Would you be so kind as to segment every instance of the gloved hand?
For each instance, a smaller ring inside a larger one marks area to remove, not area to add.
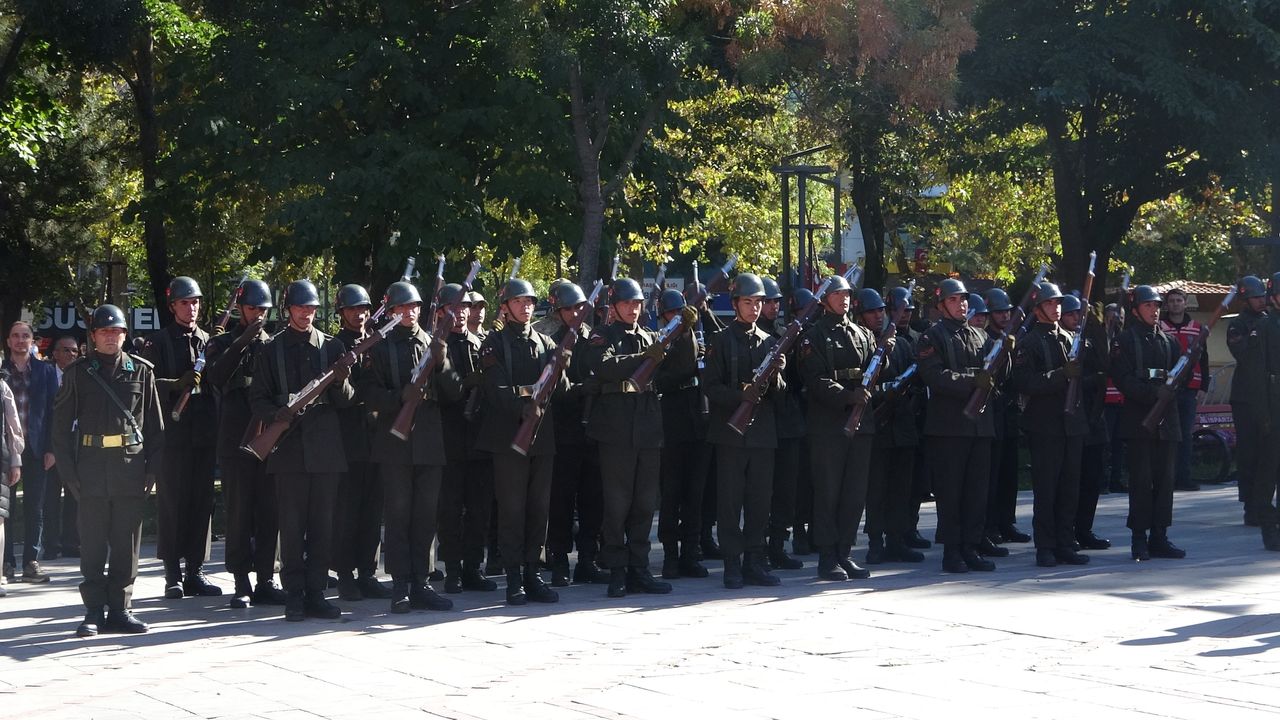
[[[691,328],[697,323],[699,312],[694,306],[687,305],[681,309],[681,315],[682,323],[687,327]]]
[[[980,371],[974,376],[973,381],[975,387],[989,393],[994,388],[994,381],[990,373],[985,370]]]
[[[522,411],[522,420],[528,420],[531,418],[535,420],[540,419],[544,413],[543,408],[536,403],[531,401],[526,403]]]
[[[188,371],[178,379],[175,385],[178,389],[183,390],[196,387],[201,382],[202,374],[193,369]]]
[[[263,319],[260,317],[246,327],[231,345],[238,350],[245,347],[258,337],[263,326]]]
[[[351,375],[351,366],[344,364],[340,361],[334,364],[333,371],[336,382],[341,382],[346,380]]]
[[[277,410],[273,417],[273,422],[290,423],[295,415],[288,405]]]
[[[655,343],[644,349],[643,354],[647,357],[652,359],[656,362],[661,362],[665,359],[666,353],[666,349],[662,343]]]
[[[415,387],[411,382],[402,387],[401,394],[401,399],[402,403],[407,403],[421,399],[422,393],[422,388]]]
[[[1063,368],[1065,377],[1070,380],[1080,378],[1082,375],[1082,368],[1081,363],[1077,360],[1067,361]]]

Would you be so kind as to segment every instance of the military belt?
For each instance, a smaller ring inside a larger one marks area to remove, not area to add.
[[[1146,371],[1146,377],[1145,379],[1153,381],[1165,381],[1168,377],[1168,373],[1166,369],[1148,368]]]
[[[81,443],[84,447],[107,448],[117,448],[136,445],[141,443],[133,442],[135,436],[126,434],[108,435],[95,435],[83,434],[81,437]]]
[[[834,371],[833,378],[838,381],[857,380],[862,378],[863,372],[861,368],[848,368]]]
[[[531,397],[534,393],[536,389],[536,385],[517,385],[515,386],[500,386],[501,389],[512,391],[517,397]]]
[[[648,391],[647,387],[642,389],[629,380],[625,380],[620,382],[608,382],[600,384],[599,392],[602,394],[637,393]]]
[[[252,377],[241,375],[234,377],[227,383],[226,390],[228,391],[232,390],[245,389],[251,386],[252,382]]]
[[[675,389],[680,390],[695,388],[699,386],[699,377],[694,376],[676,386]]]

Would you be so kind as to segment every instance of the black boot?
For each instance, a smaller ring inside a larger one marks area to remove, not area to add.
[[[742,562],[739,556],[735,555],[728,555],[723,559],[724,569],[723,583],[725,588],[730,589],[740,589],[744,587],[744,576]]]
[[[284,606],[287,601],[287,593],[277,584],[272,575],[259,573],[253,596],[253,604],[260,606]]]
[[[797,524],[793,527],[792,544],[792,552],[794,555],[805,556],[812,554],[813,550],[808,531],[803,524]]]
[[[495,576],[502,575],[504,571],[500,551],[495,544],[490,544],[487,550],[487,561],[484,567],[484,576]]]
[[[670,593],[672,589],[672,584],[654,579],[648,567],[630,567],[627,572],[627,588],[629,592],[638,592],[648,594],[663,594]]]
[[[393,578],[390,602],[390,612],[396,614],[405,614],[411,610],[409,595],[409,580],[402,578]]]
[[[961,556],[965,564],[970,570],[983,572],[994,571],[996,566],[993,562],[982,557],[978,551],[976,546],[970,545],[966,545],[961,548]]]
[[[205,575],[201,563],[194,563],[188,562],[186,574],[182,583],[183,595],[188,596],[204,596],[209,597],[222,595],[222,589],[212,584]]]
[[[351,571],[342,571],[337,574],[338,579],[337,584],[337,591],[340,599],[351,602],[362,601],[365,597]]]
[[[1152,528],[1149,546],[1150,555],[1154,558],[1173,559],[1182,559],[1186,557],[1186,552],[1176,546],[1167,539],[1166,528]]]
[[[615,598],[623,598],[627,593],[627,572],[626,568],[616,567],[610,569],[610,575],[608,583],[607,593],[608,597]]]
[[[291,622],[299,622],[304,620],[306,616],[306,610],[304,594],[300,591],[288,591],[285,604],[285,620]]]
[[[411,585],[409,595],[411,609],[442,611],[453,609],[453,602],[437,593],[431,586],[428,580],[424,579]]]
[[[1068,565],[1083,565],[1088,564],[1090,557],[1082,554],[1071,548],[1059,548],[1054,551],[1054,558],[1060,563]]]
[[[252,586],[247,573],[236,573],[234,576],[234,590],[229,605],[232,609],[244,609],[249,607],[252,602]]]
[[[947,573],[966,573],[970,570],[964,559],[960,546],[953,544],[945,544],[942,563],[943,571]]]
[[[932,547],[932,543],[921,535],[916,528],[904,533],[902,537],[904,543],[907,547],[920,550],[924,549],[928,549]]]
[[[305,614],[309,617],[321,619],[338,619],[341,614],[340,608],[329,601],[325,598],[322,592],[308,592],[304,598]]]
[[[712,560],[723,559],[723,555],[721,550],[714,537],[712,527],[709,526],[702,529],[700,542],[702,559]]]
[[[1049,568],[1058,566],[1058,562],[1053,549],[1047,548],[1038,548],[1036,551],[1036,566]]]
[[[457,594],[463,592],[463,572],[462,563],[457,561],[446,562],[446,573],[444,585],[444,591],[448,594]]]
[[[1009,554],[1009,550],[994,543],[991,537],[987,536],[982,539],[977,546],[977,552],[986,557],[1007,557]]]
[[[665,579],[678,579],[680,576],[680,560],[678,547],[678,543],[664,543],[664,556],[661,575]]]
[[[525,564],[523,577],[525,593],[529,601],[541,603],[557,603],[559,598],[558,593],[546,585],[541,576],[537,565],[533,563]],[[567,575],[567,556],[566,558],[566,577]]]
[[[882,533],[871,533],[869,537],[868,549],[865,556],[865,562],[869,565],[876,565],[884,563],[887,558],[887,555],[884,544],[884,537]]]
[[[108,612],[104,621],[100,626],[103,633],[137,634],[146,633],[149,629],[147,625],[134,617],[128,609],[113,609]]]
[[[463,562],[462,589],[468,591],[474,591],[491,592],[497,590],[497,583],[489,579],[481,572],[479,564],[475,564]]]
[[[868,579],[871,575],[870,571],[858,565],[851,557],[851,547],[843,547],[837,549],[836,559],[838,564],[850,579]]]
[[[1261,532],[1263,541],[1264,549],[1270,551],[1280,551],[1280,525],[1272,523],[1261,525]]]
[[[1136,561],[1149,561],[1151,557],[1146,531],[1133,530],[1132,534],[1131,549],[1131,557]]]
[[[390,590],[376,578],[373,574],[361,574],[356,582],[363,596],[370,599],[390,599],[391,595]]]
[[[552,553],[550,562],[552,574],[552,580],[551,585],[555,587],[565,587],[570,585],[570,565],[567,553],[559,552]]]
[[[179,561],[171,561],[165,560],[165,572],[164,595],[165,599],[180,599],[184,597],[182,573]]]
[[[104,612],[102,607],[96,608],[88,608],[83,621],[76,629],[76,635],[81,638],[92,637],[98,635],[104,622]]]
[[[579,550],[578,560],[575,566],[573,576],[573,582],[589,584],[606,582],[604,574],[597,565],[595,561],[595,555],[585,553],[581,550]]]
[[[833,581],[847,581],[849,578],[847,573],[838,563],[835,548],[825,549],[820,548],[818,552],[819,557],[818,562],[817,575],[820,580]]]
[[[523,571],[519,566],[507,568],[506,573],[507,586],[506,591],[506,601],[508,605],[518,606],[527,604],[527,598],[523,588]]]
[[[769,539],[768,559],[773,568],[783,570],[795,570],[803,568],[803,562],[787,555],[784,548],[784,539],[781,534],[777,534]]]
[[[916,563],[923,562],[924,554],[912,548],[905,543],[901,535],[893,533],[888,533],[886,537],[886,558],[891,561],[895,561],[911,563]]]
[[[1031,537],[1017,528],[1015,524],[1010,523],[1000,526],[999,530],[1004,543],[1025,543],[1030,542]]]
[[[709,577],[709,571],[699,561],[699,551],[696,543],[693,544],[687,543],[682,543],[681,553],[679,559],[679,577],[699,579]]]
[[[1105,550],[1110,548],[1111,544],[1110,540],[1099,537],[1091,531],[1085,531],[1087,532],[1077,533],[1076,539],[1081,549],[1088,550]]]
[[[746,552],[742,574],[745,583],[754,586],[771,587],[780,585],[780,579],[769,572],[764,563],[764,553],[762,549]]]

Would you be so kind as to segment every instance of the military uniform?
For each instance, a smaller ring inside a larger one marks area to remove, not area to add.
[[[1029,538],[1016,528],[1016,511],[1019,482],[1018,475],[1020,438],[1019,434],[1021,409],[1018,402],[1018,394],[1012,383],[1012,377],[1006,374],[987,400],[993,414],[992,426],[994,433],[990,464],[991,471],[986,512],[986,536],[993,542],[1026,542]],[[986,333],[993,344],[1001,341],[1004,333],[989,325]],[[983,542],[986,551],[994,551],[991,546]],[[1010,327],[1009,332],[1016,332],[1016,328]],[[995,551],[1004,554],[1008,551]]]
[[[1080,492],[1074,524],[1076,541],[1082,549],[1101,550],[1110,548],[1111,541],[1098,537],[1093,531],[1097,505],[1106,476],[1106,449],[1109,442],[1107,427],[1103,413],[1108,359],[1105,330],[1102,323],[1094,321],[1086,326],[1081,355],[1083,374],[1080,383],[1081,406],[1078,412],[1089,426],[1082,451]]]
[[[1274,322],[1273,313],[1255,312],[1247,306],[1230,322],[1227,332],[1227,345],[1236,363],[1231,385],[1230,400],[1236,432],[1236,456],[1245,504],[1246,517],[1256,520],[1263,529],[1265,542],[1273,532],[1267,529],[1279,522],[1274,505],[1277,450],[1273,432],[1279,404],[1275,386],[1280,367],[1280,325]],[[1270,544],[1280,544],[1280,537],[1276,537]]]
[[[704,502],[713,453],[708,441],[708,422],[702,412],[704,391],[697,364],[671,369],[665,366],[656,373],[654,383],[659,394],[662,413],[663,441],[660,464],[660,507],[657,537],[664,547],[663,578],[690,577],[707,577],[706,570],[699,565],[701,537],[704,524]]]
[[[919,434],[916,417],[921,394],[914,388],[915,378],[908,378],[911,388],[900,394],[892,405],[878,405],[874,417],[864,418],[863,425],[873,421],[876,432],[869,467],[865,531],[870,538],[867,562],[872,565],[887,560],[918,562],[924,558],[906,544],[907,536],[914,528],[912,517],[913,509],[919,509],[912,496]],[[887,355],[887,361],[874,394],[881,397],[899,376],[916,362],[915,342],[906,327],[899,327],[893,351]],[[877,559],[878,545],[884,550]]]
[[[805,403],[797,353],[798,346],[794,346],[788,351],[787,364],[782,373],[786,388],[775,399],[774,409],[777,429],[777,449],[775,455],[773,486],[768,529],[769,561],[777,569],[798,569],[800,562],[786,556],[784,545],[790,530],[795,526],[797,536],[806,531],[800,525],[798,508],[802,477],[808,506],[803,516],[807,521],[812,511],[812,493],[807,467],[809,463]],[[768,324],[763,330],[779,342],[786,327],[778,324]]]
[[[704,441],[699,458],[698,471],[703,479],[704,489],[701,508],[702,519],[701,528],[701,548],[700,556],[707,559],[721,559],[721,554],[714,535],[714,527],[717,521],[717,508],[715,455]],[[709,335],[722,330],[727,326],[714,313],[704,307],[698,307],[698,324],[693,328],[695,341],[695,365],[701,373],[706,340]],[[698,393],[699,413],[705,420],[709,412],[708,402],[700,389]],[[688,295],[694,288],[690,287],[685,289]]]

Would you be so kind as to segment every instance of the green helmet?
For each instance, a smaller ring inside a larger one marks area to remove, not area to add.
[[[506,282],[499,292],[498,299],[501,304],[520,297],[529,297],[536,298],[537,295],[533,287],[528,281],[518,278],[512,278]]]
[[[673,289],[666,289],[661,293],[658,303],[658,310],[659,314],[663,314],[684,308],[687,304],[684,296],[680,291]]]
[[[292,282],[286,289],[283,302],[284,306],[317,306],[321,304],[318,292],[314,284],[310,281],[305,279]]]
[[[1153,287],[1145,285],[1140,285],[1133,289],[1133,298],[1132,302],[1135,306],[1142,303],[1149,302],[1163,303],[1163,299],[1157,291]]]
[[[766,290],[763,282],[759,275],[752,273],[741,273],[734,278],[731,289],[731,298],[750,297],[758,297],[763,298],[766,294]]]
[[[166,291],[167,301],[172,302],[185,299],[198,298],[202,298],[202,293],[197,283],[193,278],[186,276],[179,276],[173,278],[170,282]]]
[[[437,307],[441,309],[447,306],[464,303],[466,300],[466,291],[460,284],[454,283],[450,283],[442,286],[440,291],[437,296]]]
[[[341,310],[348,307],[372,306],[372,301],[366,289],[357,284],[348,284],[341,287],[337,295],[336,304],[336,309]]]
[[[762,281],[765,289],[765,300],[780,300],[783,296],[779,285],[773,278],[767,277],[762,277]]]
[[[1264,297],[1268,294],[1264,282],[1259,278],[1252,275],[1241,278],[1238,284],[1238,293],[1243,299],[1248,299]]]
[[[1063,313],[1076,312],[1082,309],[1082,302],[1080,298],[1073,294],[1069,294],[1062,297],[1061,309]]]
[[[990,312],[1002,312],[1012,310],[1012,303],[1006,291],[1000,288],[991,288],[985,294],[984,299],[987,307]]]
[[[417,303],[421,303],[422,299],[417,287],[410,282],[402,281],[398,281],[390,285],[387,289],[384,296],[384,301],[388,307],[393,307],[406,304]]]
[[[1280,272],[1278,272],[1273,274],[1269,280],[1268,287],[1268,294],[1271,295],[1280,294]]]
[[[552,294],[553,305],[557,310],[572,308],[587,301],[587,297],[580,286],[568,280],[565,280],[557,286]]]
[[[1046,281],[1039,284],[1036,294],[1035,301],[1037,304],[1053,300],[1060,300],[1063,296],[1058,286],[1051,282]]]
[[[903,309],[914,310],[915,308],[909,288],[900,286],[890,289],[887,304],[893,310]]]
[[[856,305],[857,312],[867,312],[884,309],[886,306],[879,292],[872,288],[864,288],[858,291]]]
[[[474,307],[487,307],[487,301],[481,293],[473,290],[467,293],[466,301],[470,303]]]
[[[968,297],[969,313],[970,316],[989,314],[989,309],[982,295],[975,293],[969,293]]]
[[[91,316],[92,330],[108,328],[119,328],[127,330],[127,325],[123,311],[117,306],[110,304],[104,304],[95,309]]]
[[[807,288],[798,288],[793,294],[792,300],[793,306],[796,312],[801,312],[810,305],[817,301],[817,299],[813,292]]]
[[[643,293],[641,286],[634,280],[630,278],[619,278],[613,282],[610,288],[609,301],[611,305],[619,302],[637,300],[644,300]]]
[[[265,308],[273,307],[272,295],[269,286],[262,280],[247,280],[238,287],[236,301],[237,305]]]
[[[940,304],[949,297],[960,295],[967,295],[968,291],[962,282],[953,278],[948,278],[941,281],[935,290],[935,296],[936,302]]]
[[[826,294],[842,291],[850,291],[851,287],[848,282],[847,279],[840,275],[830,276],[830,282],[826,290]]]

